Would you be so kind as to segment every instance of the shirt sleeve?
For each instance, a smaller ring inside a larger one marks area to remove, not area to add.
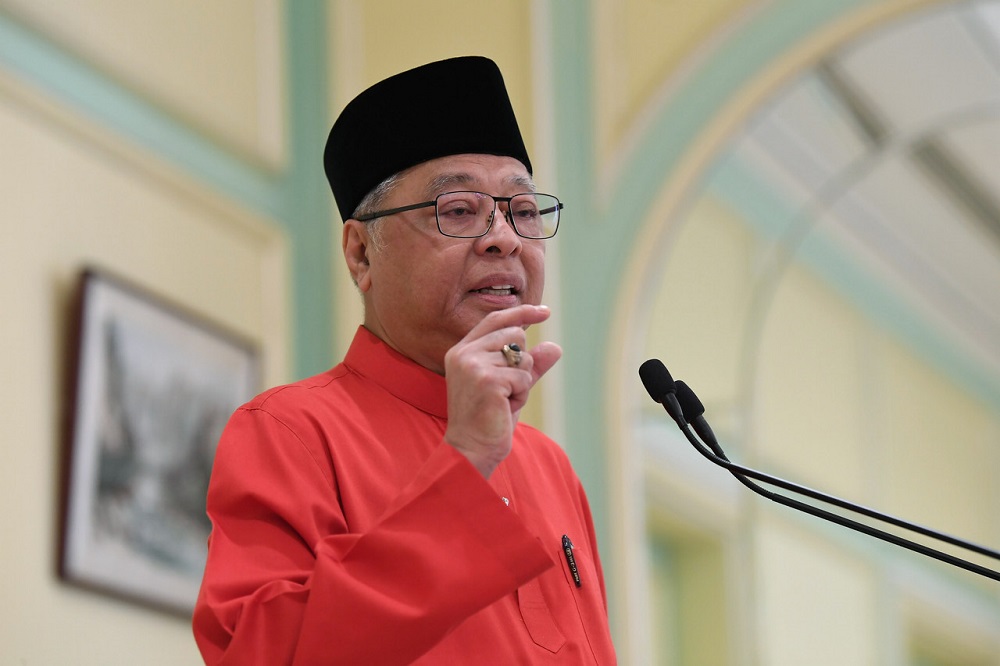
[[[475,468],[453,448],[442,442],[398,494],[377,524],[363,533],[349,532],[332,472],[281,422],[262,410],[244,409],[235,414],[219,443],[208,499],[208,510],[213,523],[207,566],[193,621],[196,640],[207,664],[407,664],[428,650],[464,619],[516,589],[554,564],[540,543],[503,504]]]

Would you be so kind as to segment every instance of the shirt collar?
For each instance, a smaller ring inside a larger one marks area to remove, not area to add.
[[[366,378],[394,396],[425,412],[443,419],[447,419],[447,394],[445,378],[423,367],[390,347],[363,326],[359,327],[343,361],[344,365],[357,374]]]

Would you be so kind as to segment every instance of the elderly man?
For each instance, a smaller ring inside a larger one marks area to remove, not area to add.
[[[364,298],[364,319],[342,363],[323,374],[266,392],[235,412],[219,444],[208,500],[213,526],[207,567],[194,618],[195,636],[209,664],[612,664],[616,659],[608,630],[605,592],[591,518],[584,491],[561,448],[517,419],[535,382],[561,357],[558,345],[545,341],[527,350],[525,330],[550,316],[542,301],[545,243],[557,230],[562,205],[555,197],[535,192],[530,164],[499,69],[486,58],[462,57],[418,67],[376,84],[351,101],[331,129],[324,163],[344,224],[342,244],[346,265]]]

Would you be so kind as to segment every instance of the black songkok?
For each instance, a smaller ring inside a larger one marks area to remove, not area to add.
[[[467,153],[509,156],[521,161],[530,174],[532,169],[499,68],[492,60],[478,56],[465,56],[431,63],[397,74],[374,85],[361,93],[346,106],[331,129],[324,153],[324,168],[343,220],[350,218],[364,197],[376,186],[390,176],[431,159]]]

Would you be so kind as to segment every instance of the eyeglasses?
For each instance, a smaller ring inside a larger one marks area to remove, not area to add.
[[[364,221],[426,207],[434,206],[438,230],[445,236],[460,238],[475,238],[484,236],[490,231],[498,204],[507,204],[502,213],[518,236],[530,239],[545,239],[553,237],[558,229],[560,213],[564,205],[553,195],[534,193],[522,193],[507,197],[498,197],[475,191],[456,191],[439,194],[434,200],[356,216],[357,220]]]

